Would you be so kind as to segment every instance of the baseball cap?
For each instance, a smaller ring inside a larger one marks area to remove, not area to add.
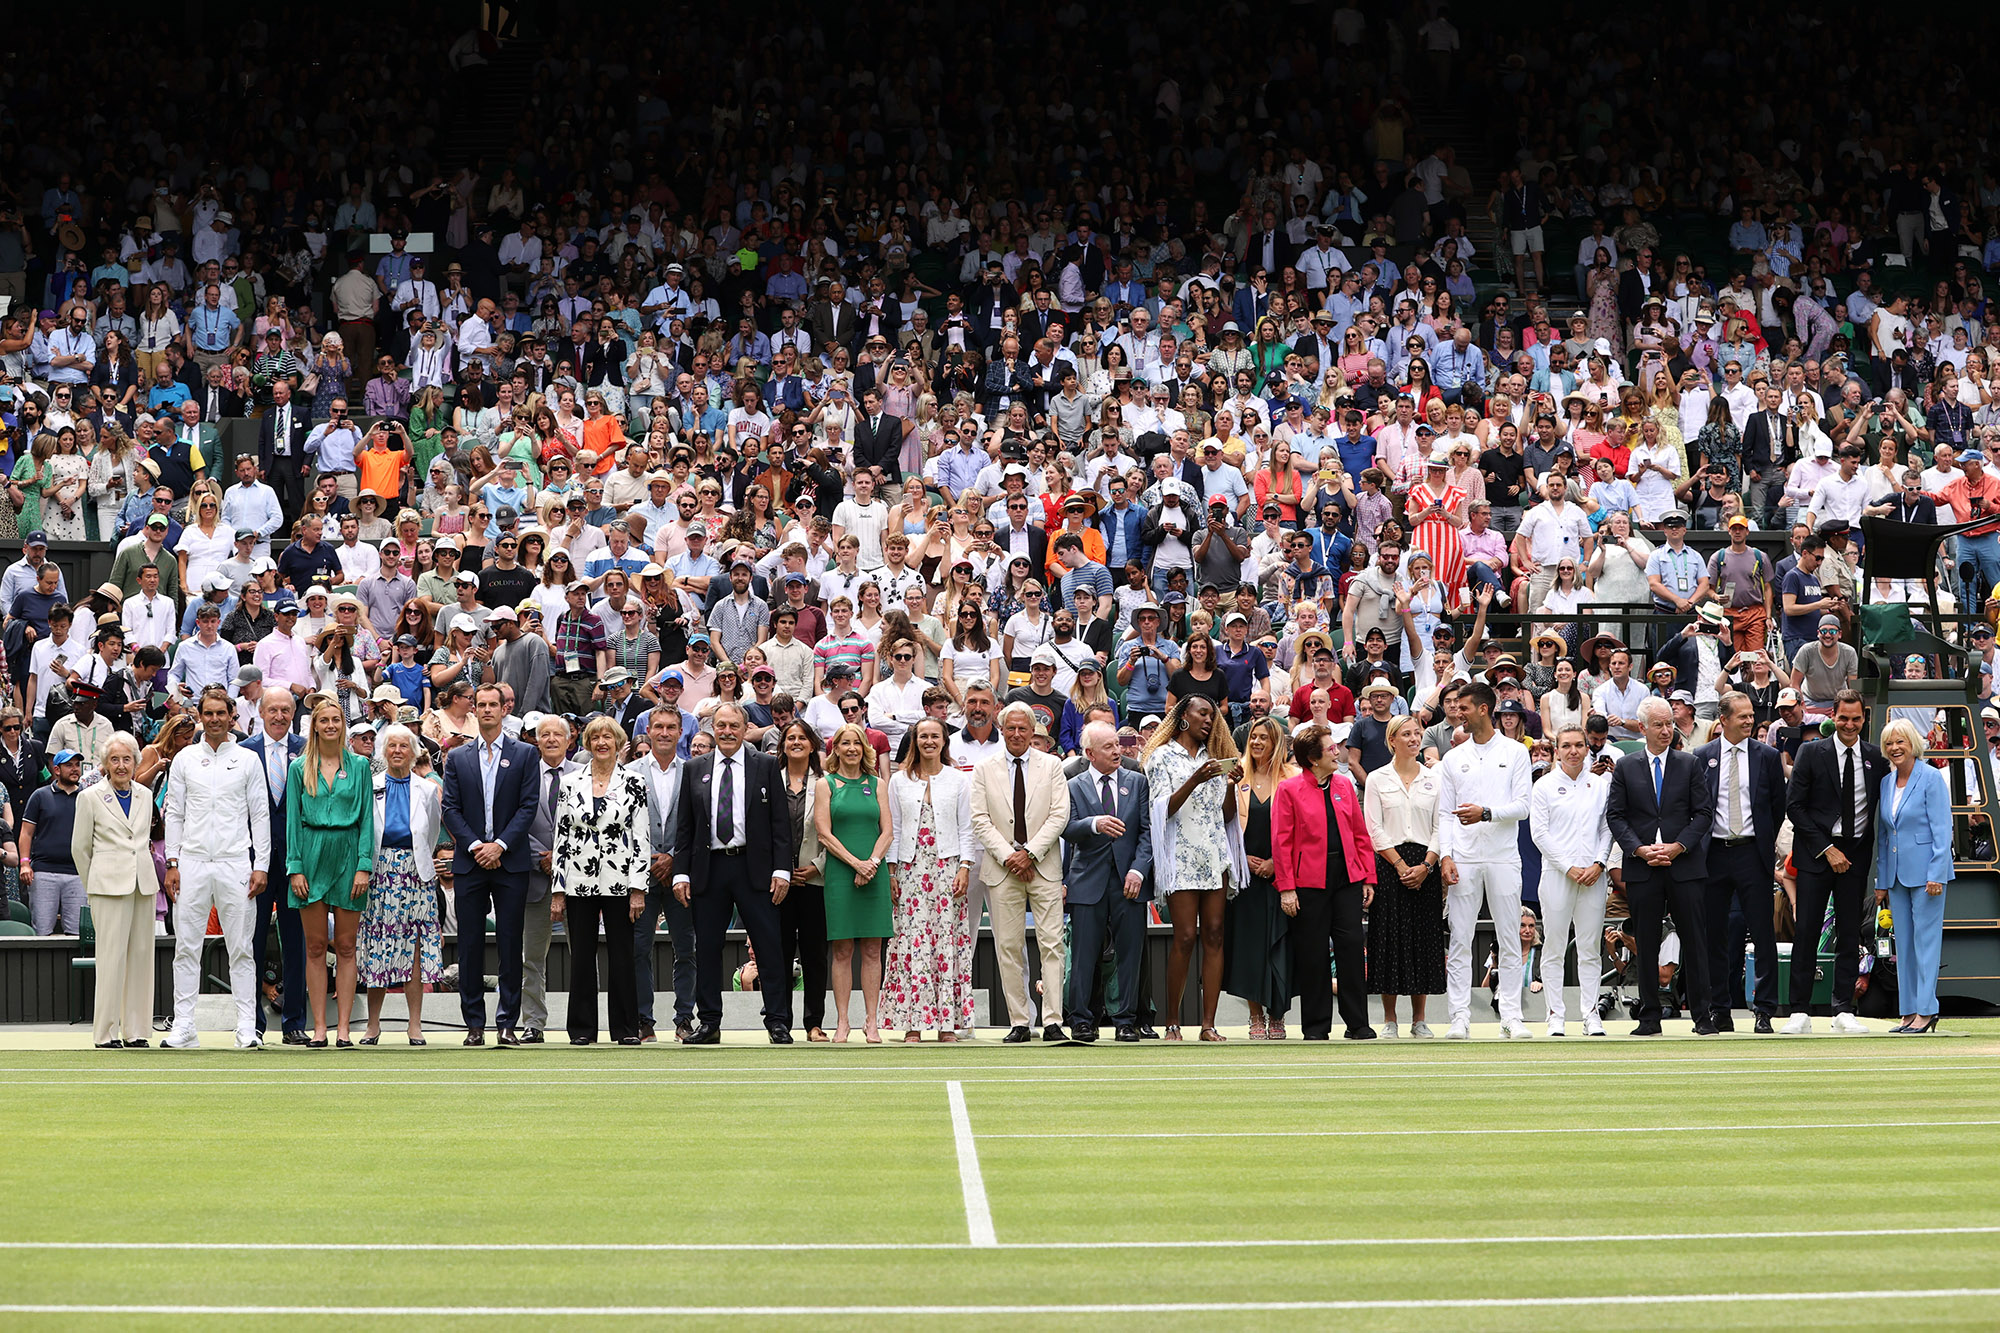
[[[856,673],[852,664],[840,661],[829,664],[824,674],[826,679],[833,679],[837,677],[853,677]]]
[[[239,542],[244,541],[254,541],[258,539],[258,535],[253,529],[237,528],[234,532],[234,540]]]
[[[1801,695],[1794,689],[1784,689],[1779,692],[1776,699],[1776,705],[1781,708],[1791,706],[1802,702]]]
[[[260,668],[253,665],[244,665],[239,668],[237,678],[238,684],[261,683],[263,679],[263,674]]]
[[[51,766],[57,766],[81,759],[80,753],[72,749],[64,749],[58,751],[50,757]]]
[[[687,643],[690,648],[696,645],[709,646],[711,642],[709,634],[703,632],[698,632],[688,637]]]
[[[1044,645],[1035,650],[1030,659],[1030,667],[1046,666],[1052,668],[1059,668],[1061,664],[1059,657],[1051,647]]]
[[[1728,519],[1726,527],[1734,529],[1740,527],[1747,530],[1749,526],[1749,520],[1743,514],[1734,514]]]
[[[454,583],[464,583],[468,582],[474,585],[478,585],[479,579],[478,574],[469,570],[464,570],[454,576]]]
[[[454,616],[449,623],[449,630],[460,631],[470,634],[477,633],[479,628],[478,622],[472,617],[463,613]]]
[[[503,605],[489,611],[487,618],[489,622],[505,621],[518,623],[519,616],[511,607]]]
[[[146,521],[146,526],[164,529],[170,526],[168,518],[164,515],[156,513],[149,516]],[[24,546],[46,545],[46,542],[41,540],[41,534],[37,533],[30,535],[29,539],[24,542]]]

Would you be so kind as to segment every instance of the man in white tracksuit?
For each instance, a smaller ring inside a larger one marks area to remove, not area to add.
[[[1544,860],[1539,889],[1545,932],[1541,967],[1549,1037],[1565,1036],[1566,1006],[1564,996],[1565,959],[1572,926],[1575,932],[1579,997],[1587,1036],[1605,1035],[1595,1004],[1601,973],[1602,933],[1613,844],[1605,814],[1609,777],[1588,770],[1587,734],[1579,726],[1562,730],[1556,738],[1556,766],[1534,785],[1530,804],[1529,831]]]
[[[236,709],[225,688],[211,685],[199,696],[200,739],[175,755],[169,776],[165,817],[166,893],[176,903],[175,1014],[172,1030],[163,1044],[180,1050],[199,1047],[193,1012],[200,981],[200,960],[211,907],[219,920],[229,960],[229,980],[237,1011],[236,1046],[258,1048],[256,978],[251,947],[255,897],[267,888],[265,867],[270,860],[270,813],[263,766],[231,738]]]
[[[1447,1039],[1462,1040],[1469,1038],[1473,938],[1483,899],[1495,924],[1499,959],[1499,1003],[1503,1037],[1525,1038],[1531,1035],[1522,1018],[1521,1001],[1523,962],[1518,926],[1522,897],[1518,823],[1529,814],[1532,774],[1528,748],[1497,733],[1491,716],[1497,699],[1491,687],[1477,681],[1460,692],[1469,739],[1450,750],[1441,762],[1437,818],[1449,933],[1446,980],[1450,1017]]]

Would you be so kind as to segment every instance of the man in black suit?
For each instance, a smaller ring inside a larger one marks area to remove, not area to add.
[[[1636,322],[1640,319],[1646,303],[1652,296],[1653,249],[1642,246],[1637,253],[1633,266],[1625,270],[1620,277],[1618,300],[1620,312],[1628,322]]]
[[[1782,754],[1754,738],[1755,707],[1747,694],[1731,690],[1720,699],[1717,738],[1696,749],[1693,755],[1715,784],[1716,802],[1708,855],[1704,906],[1711,1020],[1718,1032],[1734,1031],[1730,990],[1732,956],[1741,952],[1743,928],[1730,927],[1732,905],[1740,912],[1755,950],[1756,977],[1746,975],[1745,986],[1757,1033],[1770,1034],[1777,1003],[1776,944],[1772,916],[1776,836],[1785,817],[1786,787]],[[1690,1010],[1700,1011],[1700,999],[1690,992]],[[1696,943],[1684,936],[1684,953]]]
[[[1889,768],[1878,748],[1860,740],[1867,712],[1859,692],[1844,689],[1835,696],[1834,736],[1805,742],[1794,761],[1787,804],[1794,831],[1793,861],[1797,878],[1795,918],[1798,924],[1792,962],[1791,1017],[1783,1031],[1789,1035],[1811,1031],[1809,1008],[1817,965],[1804,951],[1814,950],[1830,897],[1835,913],[1835,951],[1832,1000],[1834,1032],[1853,1035],[1867,1031],[1853,1016],[1861,926],[1875,839],[1875,821],[1881,783]]]
[[[284,689],[267,689],[258,704],[262,730],[244,742],[244,748],[256,758],[263,773],[269,803],[271,858],[266,868],[270,885],[283,885],[286,850],[285,782],[290,763],[304,748],[304,738],[290,733],[295,710],[293,696]],[[277,920],[282,968],[281,991],[283,1043],[302,1046],[308,1042],[304,935],[300,910],[289,905],[289,895],[280,888],[259,894],[255,902],[252,940],[254,968],[260,981],[266,973],[269,929],[274,912]],[[262,1001],[257,1006],[257,1031],[261,1037],[267,1025]]]
[[[678,901],[693,910],[696,940],[696,1025],[685,1044],[719,1044],[722,1012],[722,951],[732,909],[740,914],[754,951],[768,964],[761,971],[765,1023],[771,1044],[792,1044],[791,970],[769,963],[785,958],[780,939],[780,909],[789,888],[792,869],[789,816],[780,759],[743,745],[749,720],[740,706],[728,702],[716,710],[711,719],[716,749],[683,765],[672,856],[673,891]]]
[[[262,417],[259,427],[259,464],[263,476],[277,495],[281,509],[288,523],[303,513],[306,491],[303,478],[306,459],[305,442],[312,428],[310,404],[294,400],[290,382],[281,378],[272,384],[273,401]]]
[[[524,929],[531,860],[530,830],[535,814],[539,755],[535,747],[504,735],[507,704],[499,685],[488,683],[478,687],[473,701],[480,735],[450,751],[444,766],[443,822],[454,843],[452,868],[457,919],[459,983],[467,1046],[483,1046],[486,1017],[483,978],[486,918],[491,911],[499,954],[499,991],[495,1017],[500,1047],[521,1046],[515,1027],[522,999]]]
[[[1743,469],[1746,509],[1762,525],[1769,527],[1775,501],[1781,497],[1787,464],[1796,442],[1796,430],[1781,409],[1781,390],[1767,384],[1761,391],[1760,408],[1746,420],[1742,435],[1741,465]]]
[[[860,323],[853,307],[846,302],[844,285],[835,281],[828,287],[825,299],[814,303],[808,310],[807,327],[815,350],[830,360],[834,345],[848,345],[852,351]]]
[[[1670,907],[1681,942],[1682,973],[1697,1036],[1715,1033],[1707,1013],[1711,992],[1707,976],[1702,880],[1706,872],[1715,787],[1706,768],[1693,755],[1671,749],[1676,729],[1669,703],[1656,697],[1641,701],[1637,708],[1646,746],[1621,758],[1614,768],[1605,811],[1610,830],[1623,851],[1623,873],[1638,956],[1639,1022],[1632,1035],[1660,1035],[1662,1010],[1659,998],[1659,958],[1664,914]]]
[[[899,460],[904,438],[902,418],[883,412],[884,395],[880,385],[870,385],[862,394],[862,413],[854,426],[853,455],[855,468],[879,467],[885,484],[899,484],[901,479]]]
[[[245,400],[231,388],[230,367],[219,365],[207,372],[201,390],[195,395],[201,409],[200,420],[204,423],[212,423],[224,419],[244,416]]]

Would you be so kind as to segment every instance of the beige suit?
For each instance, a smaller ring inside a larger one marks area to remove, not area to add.
[[[158,886],[149,838],[154,810],[152,793],[142,785],[132,783],[130,815],[123,810],[109,781],[100,781],[83,790],[77,798],[72,847],[73,859],[88,896],[96,939],[96,992],[94,1042],[150,1040],[155,986],[155,906]]]
[[[996,952],[1011,1025],[1028,1026],[1033,1020],[1025,952],[1026,909],[1033,908],[1042,963],[1042,1023],[1049,1024],[1062,1021],[1064,944],[1062,926],[1063,903],[1061,835],[1069,820],[1069,794],[1059,758],[1030,748],[1025,755],[1026,837],[1021,843],[1036,860],[1030,879],[1024,882],[1009,874],[1003,862],[1015,851],[1014,757],[1003,748],[982,761],[975,770],[971,807],[972,830],[982,850],[979,879],[986,888]]]

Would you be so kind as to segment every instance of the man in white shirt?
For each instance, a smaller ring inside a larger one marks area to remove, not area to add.
[[[237,530],[250,529],[258,535],[253,554],[268,557],[270,553],[270,538],[284,523],[283,511],[274,489],[260,480],[257,455],[252,451],[239,456],[234,467],[239,481],[225,492],[220,515],[225,525]]]
[[[1460,691],[1469,739],[1449,751],[1439,765],[1438,832],[1449,932],[1446,962],[1450,1026],[1447,1039],[1464,1040],[1469,1037],[1473,937],[1483,900],[1495,925],[1499,959],[1498,1003],[1503,1037],[1525,1038],[1531,1035],[1521,1016],[1523,958],[1518,925],[1521,909],[1521,863],[1517,823],[1529,814],[1532,774],[1526,749],[1496,732],[1491,715],[1497,698],[1489,685],[1474,681]]]
[[[1543,480],[1544,503],[1533,507],[1523,517],[1512,544],[1515,568],[1529,577],[1529,612],[1539,611],[1553,581],[1558,562],[1565,558],[1575,559],[1580,567],[1590,556],[1590,530],[1588,518],[1579,507],[1567,504],[1567,486],[1561,476],[1552,474]]]
[[[460,324],[457,333],[457,344],[460,363],[464,365],[472,358],[480,358],[488,371],[496,369],[498,353],[495,347],[492,325],[496,309],[490,299],[480,299],[473,314]]]
[[[897,644],[890,654],[891,676],[878,680],[867,696],[869,723],[884,733],[893,753],[900,744],[904,732],[924,717],[923,696],[929,682],[915,674],[917,647],[905,642]]]
[[[380,553],[375,547],[359,542],[359,520],[350,514],[340,520],[341,542],[334,552],[341,565],[345,582],[355,584],[380,572],[381,566]]]
[[[1608,777],[1587,770],[1588,738],[1582,727],[1567,727],[1555,737],[1556,766],[1534,784],[1530,802],[1529,829],[1543,860],[1539,891],[1545,932],[1542,959],[1542,984],[1548,1014],[1547,1033],[1551,1038],[1565,1036],[1567,1012],[1563,970],[1573,927],[1577,948],[1578,996],[1587,1036],[1605,1035],[1596,1005],[1601,970],[1602,934],[1613,846],[1605,813]]]
[[[1631,678],[1631,653],[1624,649],[1614,650],[1609,660],[1610,678],[1598,685],[1592,694],[1593,710],[1605,716],[1610,725],[1610,733],[1615,740],[1637,740],[1640,736],[1638,704],[1650,695],[1645,687]]]
[[[178,638],[178,616],[172,599],[159,593],[160,571],[158,565],[146,565],[139,568],[138,591],[123,603],[121,618],[125,629],[127,646],[134,651],[143,647],[166,648]]]
[[[1843,445],[1836,454],[1837,472],[1821,480],[1812,493],[1804,521],[1816,528],[1822,521],[1833,520],[1858,525],[1869,500],[1870,479],[1860,473],[1861,450],[1854,445]]]
[[[831,518],[833,534],[837,543],[845,536],[854,536],[859,541],[858,562],[862,572],[872,572],[881,568],[884,562],[882,541],[888,522],[888,507],[875,496],[875,477],[868,470],[857,470],[853,479],[854,495],[837,506]]]

